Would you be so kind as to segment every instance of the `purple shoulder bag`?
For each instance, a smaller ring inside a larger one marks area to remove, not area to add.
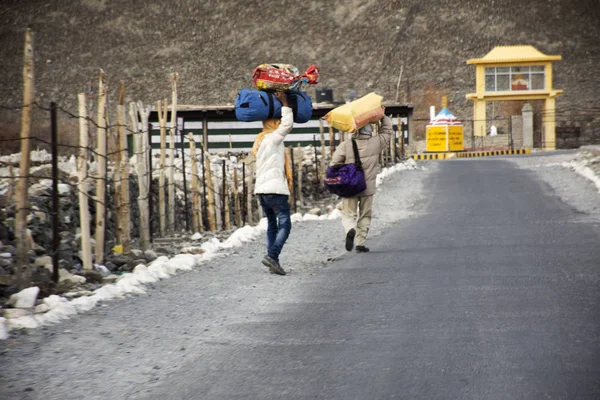
[[[325,187],[331,192],[341,197],[352,197],[362,192],[366,189],[366,183],[364,173],[357,146],[355,139],[352,139],[352,143],[355,161],[354,163],[335,165],[329,167],[326,172]]]

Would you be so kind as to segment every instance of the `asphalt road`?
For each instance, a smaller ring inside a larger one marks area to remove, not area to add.
[[[0,343],[0,399],[39,400],[242,399],[600,399],[600,220],[569,207],[536,172],[522,169],[506,159],[468,160],[424,161],[427,170],[403,171],[388,178],[377,197],[370,254],[344,253],[340,221],[317,221],[295,224],[281,259],[290,274],[284,277],[269,275],[259,261],[264,253],[264,240],[257,240],[190,271],[152,285],[146,294],[108,302],[60,324],[13,335]],[[598,194],[568,170],[552,167],[564,185],[592,199]],[[333,255],[342,255],[332,262],[325,261]]]
[[[425,183],[428,204],[424,216],[400,223],[372,241],[370,254],[347,254],[324,269],[317,280],[306,286],[302,301],[290,303],[279,302],[275,309],[248,322],[231,325],[227,337],[213,343],[191,358],[175,374],[163,380],[144,398],[161,399],[562,399],[599,399],[600,395],[600,227],[563,203],[530,174],[505,161],[448,160]]]

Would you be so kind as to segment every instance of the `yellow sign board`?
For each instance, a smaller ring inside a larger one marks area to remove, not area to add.
[[[426,152],[437,152],[460,151],[464,151],[463,132],[463,126],[442,125],[438,126],[426,126]]]
[[[447,126],[426,126],[426,152],[444,152],[448,151],[447,130]]]
[[[464,146],[463,137],[464,139],[463,130],[463,126],[448,126],[448,135],[449,151],[464,151]]]

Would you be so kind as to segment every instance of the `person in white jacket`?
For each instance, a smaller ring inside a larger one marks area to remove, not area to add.
[[[293,116],[292,109],[288,106],[287,95],[283,92],[278,92],[274,95],[282,104],[281,112],[282,116],[281,120],[271,119],[263,121],[263,130],[256,138],[252,151],[256,158],[256,183],[254,192],[258,197],[264,214],[269,222],[266,235],[267,255],[263,258],[262,263],[269,268],[271,272],[280,275],[287,275],[279,262],[279,256],[291,230],[290,207],[288,201],[290,193],[288,181],[292,174],[286,173],[286,161],[283,142],[287,134],[293,129]]]

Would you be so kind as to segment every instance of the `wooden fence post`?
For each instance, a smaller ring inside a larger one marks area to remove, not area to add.
[[[396,131],[392,130],[392,134],[390,140],[390,153],[392,161],[392,164],[395,165],[396,163]]]
[[[123,245],[123,253],[126,254],[130,253],[131,239],[130,197],[129,178],[129,158],[126,128],[127,126],[126,119],[126,108],[124,104],[124,96],[120,96],[119,104],[117,108],[119,146],[121,157],[121,164],[118,173],[121,186],[120,191],[120,197],[121,211],[120,215],[122,232],[119,242]]]
[[[207,188],[208,206],[208,217],[209,227],[210,231],[216,231],[215,209],[214,192],[215,187],[212,178],[210,159],[210,154],[203,149],[204,153],[205,184]]]
[[[335,134],[332,127],[330,125],[328,129],[329,130],[330,150],[330,160],[335,150]]]
[[[208,219],[208,197],[206,181],[205,155],[203,150],[203,146],[201,142],[200,162],[202,170],[202,190],[203,188],[202,196],[201,223],[204,229],[207,227]],[[210,227],[207,228],[210,230]]]
[[[78,193],[80,216],[81,242],[82,260],[84,270],[91,270],[93,266],[92,261],[90,226],[88,195],[88,185],[86,180],[88,172],[88,154],[89,138],[87,109],[85,93],[78,93],[79,117],[79,153],[77,162],[78,178]]]
[[[231,228],[230,219],[229,191],[227,181],[227,169],[226,160],[223,160],[222,164],[223,174],[222,187],[223,205],[223,209],[222,211],[223,215],[223,219],[222,226],[224,230],[228,230]]]
[[[123,81],[120,81],[119,94],[119,98],[117,106],[117,126],[116,147],[117,151],[114,154],[114,158],[115,166],[113,172],[113,182],[116,223],[116,238],[117,244],[122,244],[123,235],[125,222],[122,217],[122,197],[121,192],[122,188],[121,173],[122,154],[120,145],[120,141],[122,133],[122,116],[120,108],[121,102],[124,97],[124,86]],[[81,142],[81,131],[80,133],[80,144]]]
[[[233,173],[233,185],[232,189],[234,200],[235,223],[238,228],[242,226],[241,207],[238,188],[238,181],[237,166],[234,166]]]
[[[198,185],[197,164],[195,143],[193,133],[188,133],[188,138],[190,145],[191,171],[192,202],[192,228],[194,232],[200,232],[202,229],[202,222],[201,213],[199,212],[200,208]]]
[[[291,190],[289,198],[289,203],[293,212],[295,212],[296,202],[296,195],[294,173],[295,167],[293,149],[292,147],[285,147],[284,151],[286,162],[285,160],[286,167],[288,164],[287,160],[291,160],[289,166],[292,170],[292,184],[290,190]]]
[[[143,177],[139,179],[144,185],[143,190],[144,194],[143,199],[143,212],[140,213],[140,227],[144,233],[141,237],[141,247],[144,251],[149,249],[151,240],[150,233],[150,215],[149,205],[151,193],[150,194],[149,188],[152,177],[148,167],[151,154],[151,149],[149,145],[148,132],[149,134],[149,125],[148,123],[150,111],[150,106],[144,107],[142,101],[138,101],[137,108],[142,126],[141,133],[141,143],[140,162],[143,163]]]
[[[21,289],[28,286],[31,275],[31,271],[29,265],[29,255],[28,257],[29,246],[27,230],[27,218],[29,206],[28,195],[28,189],[29,185],[28,178],[30,166],[30,161],[31,141],[30,137],[31,129],[31,123],[32,103],[34,99],[34,65],[33,42],[33,34],[31,30],[27,29],[25,35],[23,77],[24,81],[23,98],[23,104],[21,124],[21,146],[20,169],[17,187],[16,202],[17,216],[15,222],[16,239],[17,245],[16,258],[19,269],[19,273],[17,279],[17,286]]]
[[[182,170],[184,173],[182,173],[183,186],[184,202],[184,209],[187,210],[188,208],[188,189],[186,169],[186,165],[185,142],[185,136],[183,126],[180,133],[181,153],[181,158]],[[190,232],[190,215],[187,211],[185,214],[185,229]]]
[[[97,129],[97,169],[96,192],[96,227],[95,238],[96,242],[95,255],[95,262],[100,265],[104,262],[105,228],[106,196],[106,169],[107,163],[106,154],[107,150],[106,141],[106,102],[107,88],[104,82],[104,72],[101,68],[99,73],[98,94]]]
[[[169,212],[168,224],[170,233],[175,232],[175,190],[174,171],[175,139],[175,135],[177,128],[177,119],[176,115],[177,105],[177,90],[178,72],[172,74],[171,78],[172,94],[171,116],[170,137],[169,168],[168,202]]]
[[[123,155],[121,147],[122,125],[122,116],[120,107],[124,98],[124,82],[120,80],[119,97],[117,108],[117,141],[116,146],[117,150],[115,153],[115,166],[113,174],[115,208],[117,231],[117,243],[122,245],[123,241],[124,226],[126,222],[123,218],[123,205],[121,192],[122,190],[121,172]],[[81,142],[81,130],[80,132],[80,144]]]
[[[214,203],[214,214],[216,230],[223,229],[223,219],[222,210],[223,202],[219,200],[219,196],[221,192],[221,180],[220,182],[216,173],[211,175],[211,180],[210,182],[213,189]],[[215,166],[218,168],[218,165]]]
[[[242,171],[242,191],[241,196],[242,216],[242,222],[245,226],[247,219],[247,211],[248,211],[246,207],[247,201],[248,191],[247,193],[246,178],[246,160],[247,156],[243,158]]]
[[[296,158],[297,162],[297,198],[301,205],[303,203],[302,184],[303,174],[303,164],[304,154],[302,148],[298,142],[297,149],[297,153],[298,153]]]
[[[148,185],[147,172],[148,164],[145,158],[147,136],[139,128],[139,118],[138,113],[142,114],[144,112],[139,112],[135,103],[131,101],[130,106],[130,116],[132,125],[134,128],[134,151],[136,158],[136,170],[138,178],[138,186],[139,190],[138,199],[138,206],[140,214],[140,243],[142,251],[149,249],[149,232],[147,223],[149,215],[148,204]]]
[[[157,108],[160,130],[160,146],[161,148],[159,166],[159,221],[159,228],[161,237],[164,237],[166,232],[166,216],[165,193],[165,173],[166,151],[166,132],[167,110],[167,101],[165,98],[164,102],[158,101],[157,104]]]
[[[398,127],[398,131],[400,143],[400,157],[404,157],[405,150],[404,149],[404,134],[402,130],[402,125],[400,116],[398,113],[397,117],[398,123],[397,121]]]
[[[53,248],[52,261],[53,269],[52,280],[57,284],[59,280],[60,240],[59,232],[60,218],[60,209],[58,187],[59,178],[58,175],[58,133],[57,122],[56,105],[55,101],[50,103],[51,123],[51,147],[52,159],[51,163],[52,173],[52,205],[51,209],[52,217],[52,250]]]
[[[385,146],[383,149],[383,159],[384,165],[383,163],[384,168],[387,168],[389,165],[389,155],[390,153],[389,146]],[[378,136],[380,132],[379,126],[378,125],[376,131],[377,133]]]
[[[319,120],[320,135],[321,147],[321,158],[320,162],[321,166],[320,171],[320,178],[319,178],[321,183],[324,182],[326,170],[326,162],[325,141],[324,128],[322,120]]]
[[[206,117],[204,117],[202,122],[203,134],[203,150],[206,154],[207,153],[209,149],[208,136],[208,122]]]
[[[253,224],[255,220],[253,210],[254,177],[255,160],[253,155],[250,153],[244,161],[246,164],[246,183],[247,191],[246,204],[245,206],[247,210],[246,214],[247,218],[247,223],[251,225]]]
[[[403,65],[402,63],[401,67],[397,83],[396,92],[395,101],[397,104],[399,100],[399,96],[400,86],[403,70]]]
[[[319,163],[316,144],[315,135],[313,135],[313,141],[314,159],[315,173],[316,179],[316,183],[320,186],[321,182],[321,177],[319,171]]]

